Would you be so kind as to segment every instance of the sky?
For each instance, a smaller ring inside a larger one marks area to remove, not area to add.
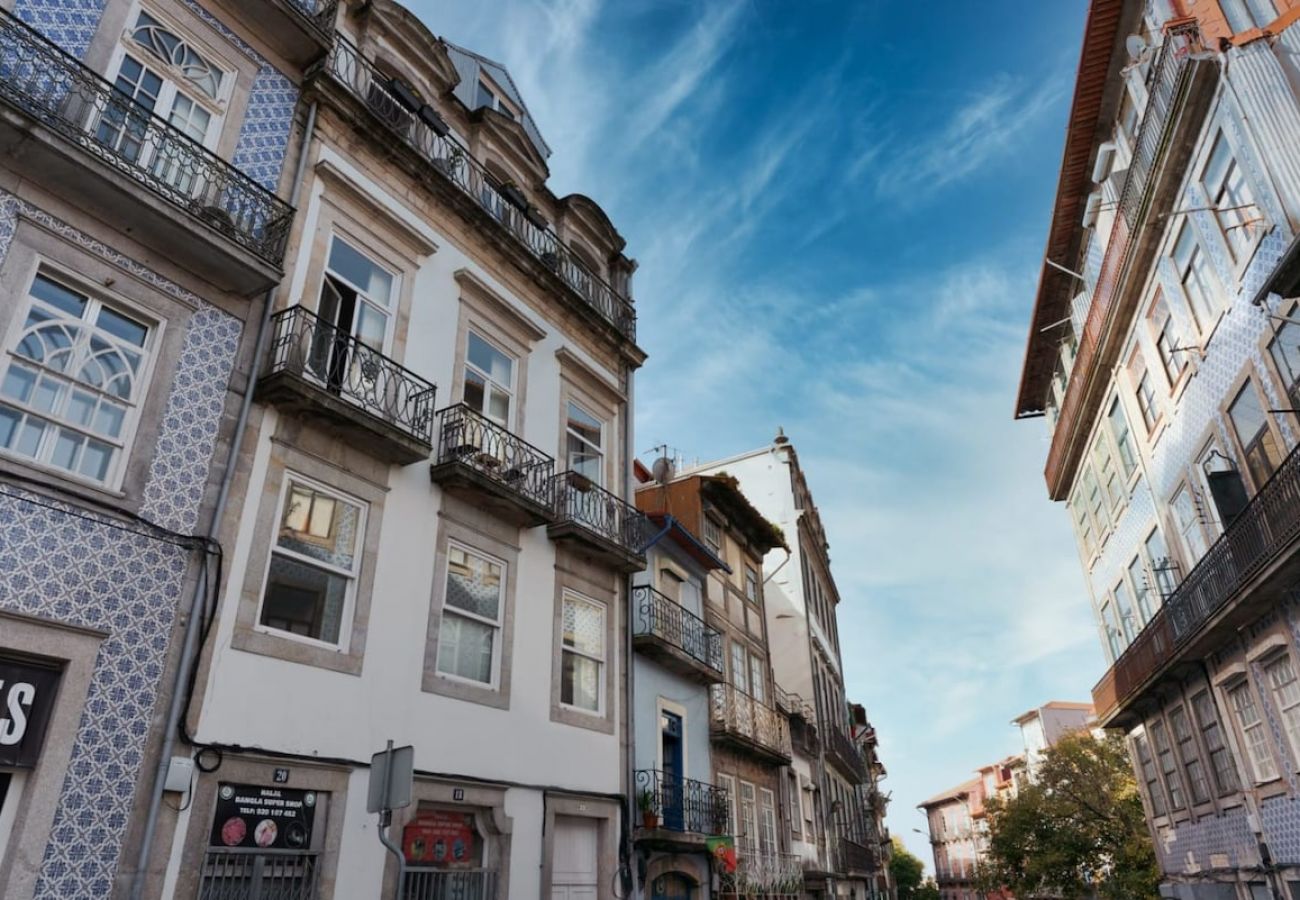
[[[665,444],[689,459],[712,460],[768,444],[781,426],[797,448],[829,537],[848,695],[867,706],[888,771],[889,827],[933,869],[918,802],[973,776],[974,769],[1021,749],[1011,718],[1050,699],[1086,700],[1105,667],[1065,509],[1048,500],[1042,474],[1048,435],[1042,420],[1012,421],[1013,407],[1054,192],[1086,8],[1084,0],[917,3],[879,0],[418,0],[410,4],[435,33],[506,64],[552,151],[550,189],[587,194],[607,211],[640,265],[634,281],[639,342],[650,356],[636,381],[636,451],[647,464]]]

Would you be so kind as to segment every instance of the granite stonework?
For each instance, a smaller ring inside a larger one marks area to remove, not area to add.
[[[189,321],[170,323],[186,330],[176,370],[155,383],[170,392],[144,493],[140,522],[112,517],[12,487],[0,488],[0,609],[105,632],[82,714],[34,895],[41,900],[106,897],[119,864],[126,824],[133,809],[156,704],[165,674],[172,633],[187,576],[203,555],[192,542],[168,533],[194,531],[222,419],[225,393],[239,345],[241,321],[27,202],[0,192],[0,260],[7,254],[20,215],[183,301]]]
[[[280,179],[299,91],[292,80],[273,66],[252,47],[195,0],[180,0],[259,68],[251,88],[232,164],[268,190],[275,191]],[[18,0],[12,12],[77,59],[83,58],[98,28],[104,5],[100,0]]]

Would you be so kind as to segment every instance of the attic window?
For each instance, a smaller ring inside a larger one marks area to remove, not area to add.
[[[512,108],[504,102],[498,92],[493,89],[485,80],[480,79],[478,86],[478,93],[476,101],[476,107],[487,107],[495,110],[513,120],[518,119]]]

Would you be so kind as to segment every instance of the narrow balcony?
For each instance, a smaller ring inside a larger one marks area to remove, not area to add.
[[[826,745],[827,757],[852,783],[861,784],[866,780],[866,767],[861,753],[856,744],[840,730],[829,726],[826,730],[827,738]]]
[[[575,472],[563,472],[551,478],[551,493],[555,518],[547,532],[554,541],[569,543],[621,571],[628,573],[639,571],[645,567],[644,549],[651,536],[650,521],[639,511],[612,493],[596,485],[589,479]]]
[[[273,330],[268,362],[257,386],[258,398],[333,429],[340,438],[391,464],[404,465],[427,459],[432,449],[431,436],[436,390],[432,384],[347,333],[335,328],[302,306],[292,306],[272,316]]]
[[[407,865],[399,895],[400,900],[498,900],[498,879],[496,871],[485,869],[451,869]]]
[[[655,770],[637,770],[634,777],[635,796],[639,812],[635,836],[637,842],[650,848],[676,852],[703,851],[707,837],[730,833],[728,791],[715,785]]]
[[[0,9],[0,149],[9,168],[106,222],[114,223],[160,258],[171,260],[225,290],[248,295],[277,284],[293,213],[292,208],[239,170],[125,94],[11,14]]]
[[[433,482],[489,508],[498,515],[522,526],[534,526],[554,521],[555,515],[551,499],[551,483],[554,472],[553,458],[463,403],[438,411],[436,455],[431,465],[430,475]]]
[[[745,752],[771,762],[788,765],[792,758],[792,747],[788,720],[784,714],[758,701],[729,684],[713,685],[711,699],[711,732],[716,741],[729,744]]]
[[[519,204],[452,133],[436,111],[426,103],[418,106],[407,90],[394,90],[392,81],[377,70],[351,42],[338,38],[322,69],[321,90],[338,88],[363,115],[356,126],[397,150],[405,151],[403,160],[410,169],[484,230],[519,261],[534,279],[553,288],[577,311],[629,341],[635,341],[636,318],[633,303],[592,271],[561,240],[549,224],[538,224],[527,216]]]
[[[702,619],[650,586],[633,587],[633,640],[635,648],[676,673],[705,684],[721,683],[724,679],[724,662],[721,633],[705,624]]]
[[[333,46],[339,0],[227,0],[228,4],[259,25],[258,35],[274,50],[298,67],[303,67],[324,57]]]
[[[725,899],[761,897],[767,900],[797,900],[804,895],[804,865],[800,857],[794,854],[760,850],[753,841],[742,838],[737,842],[738,855],[737,868],[734,873],[722,873],[719,896]]]
[[[1300,555],[1295,552],[1300,536],[1300,446],[1296,447],[1183,580],[1092,691],[1100,723],[1110,725],[1123,708],[1179,659],[1193,659],[1205,651],[1199,646],[1213,626],[1226,625],[1235,628],[1245,624],[1271,606],[1300,579]]]

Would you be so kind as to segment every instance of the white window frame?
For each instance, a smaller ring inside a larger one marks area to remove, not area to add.
[[[484,381],[484,409],[478,412],[484,417],[508,430],[513,430],[516,413],[516,386],[519,361],[515,355],[509,352],[475,328],[471,327],[467,330],[464,366],[467,373],[471,371]],[[504,385],[470,361],[470,342],[476,338],[510,361],[510,385]],[[507,413],[505,422],[498,422],[490,415],[491,399],[498,394],[503,394],[507,400]],[[469,380],[465,378],[462,387],[460,402],[466,403],[465,390]]]
[[[382,346],[379,350],[382,354],[389,355],[401,289],[401,274],[387,265],[359,241],[346,234],[336,230],[331,232],[321,269],[322,277],[314,312],[323,323],[338,330],[338,323],[327,322],[321,314],[321,300],[330,278],[336,279],[355,292],[358,302],[381,313],[385,320],[385,330]],[[390,276],[391,283],[390,295],[383,305],[365,289],[331,268],[330,261],[335,241],[341,241],[353,251]],[[362,342],[357,333],[359,319],[355,313],[348,329],[348,335]]]
[[[449,539],[447,544],[448,552],[446,571],[444,575],[441,615],[443,627],[448,615],[459,617],[493,628],[493,642],[489,681],[485,682],[442,670],[443,656],[441,649],[442,630],[440,625],[436,670],[437,677],[487,689],[499,690],[506,601],[506,587],[509,575],[508,565],[506,561],[465,543]],[[450,551],[454,547],[469,556],[475,556],[500,568],[500,578],[498,604],[498,617],[495,621],[458,607],[448,607],[447,601],[451,576]]]
[[[272,534],[254,620],[254,630],[277,637],[333,650],[345,650],[350,644],[351,634],[365,541],[369,504],[361,499],[292,470],[285,469],[272,522]],[[343,609],[340,613],[339,637],[337,643],[298,634],[263,624],[262,619],[271,570],[276,553],[296,561],[348,579]],[[355,533],[357,544],[354,548],[354,564],[351,572],[313,557],[279,546],[279,532],[282,525],[286,498],[291,488],[296,483],[360,508]]]
[[[1300,760],[1300,675],[1297,675],[1295,664],[1288,653],[1284,651],[1264,663],[1264,672],[1288,742],[1292,753],[1293,760]]]
[[[1119,397],[1115,395],[1106,409],[1107,430],[1115,447],[1115,452],[1125,479],[1132,479],[1139,467],[1139,459],[1133,439],[1133,432],[1127,421],[1126,413]],[[1117,419],[1119,426],[1122,426],[1122,432],[1117,432]]]
[[[561,659],[560,673],[561,683],[560,690],[563,697],[563,688],[562,683],[564,676],[563,655],[568,652],[597,663],[597,709],[593,710],[560,701],[561,708],[598,718],[606,715],[607,700],[606,693],[606,668],[609,649],[607,633],[609,610],[607,604],[566,588],[562,595],[561,624],[563,620],[564,606],[571,602],[588,605],[599,610],[601,617],[600,633],[601,637],[601,653],[597,655],[566,645],[561,633],[560,645]]]
[[[779,849],[779,836],[777,827],[775,795],[773,791],[765,787],[759,787],[759,852],[766,857],[774,856]]]
[[[1245,747],[1249,773],[1255,785],[1275,781],[1280,777],[1271,747],[1266,723],[1260,710],[1260,702],[1254,693],[1254,687],[1246,678],[1227,688],[1229,702]]]
[[[719,784],[727,793],[728,817],[729,825],[731,829],[732,837],[738,841],[739,835],[738,830],[739,820],[738,816],[739,802],[735,777],[729,774],[719,773],[717,776]]]
[[[1196,494],[1191,483],[1183,479],[1169,499],[1169,509],[1190,568],[1195,566],[1208,550],[1209,544],[1201,519],[1200,500]],[[1179,505],[1180,497],[1186,495],[1188,505],[1185,509]],[[1184,519],[1184,514],[1190,510],[1191,514],[1190,520]]]
[[[740,797],[738,805],[740,815],[746,826],[744,830],[736,835],[738,844],[741,848],[742,854],[746,851],[754,852],[759,850],[760,842],[758,799],[757,789],[753,783],[740,779],[738,782],[740,790]],[[746,795],[747,788],[749,796],[747,800]],[[748,803],[748,812],[745,810]]]
[[[564,446],[566,468],[574,473],[572,452],[569,448],[570,439],[577,440],[590,449],[591,445],[589,440],[569,427],[570,412],[568,407],[573,407],[600,425],[600,444],[594,448],[598,460],[597,471],[599,477],[593,480],[599,486],[604,487],[606,461],[605,440],[608,422],[589,408],[571,397],[566,399],[565,415]]]
[[[1175,231],[1170,247],[1169,254],[1174,263],[1183,295],[1199,332],[1203,336],[1209,334],[1226,309],[1227,304],[1220,284],[1190,217],[1184,215],[1181,227]],[[1190,248],[1185,261],[1178,258],[1178,249],[1185,235],[1190,241]]]
[[[1207,205],[1213,207],[1213,214],[1229,256],[1239,275],[1253,254],[1268,227],[1236,148],[1221,125],[1210,140],[1198,178],[1205,194]],[[1218,185],[1208,184],[1206,177],[1215,153],[1221,146],[1228,157],[1222,180]],[[1236,175],[1236,187],[1232,185]]]
[[[78,321],[90,330],[99,310],[106,307],[138,322],[148,329],[144,345],[131,348],[142,357],[132,397],[112,399],[126,408],[120,436],[115,441],[41,412],[28,409],[12,399],[0,398],[0,402],[49,422],[34,457],[0,448],[0,455],[58,474],[62,478],[112,491],[121,489],[139,425],[140,414],[150,390],[159,348],[162,344],[166,323],[157,316],[114,294],[106,302],[103,298],[105,291],[86,286],[82,280],[44,258],[38,258],[27,278],[21,301],[8,329],[0,358],[0,380],[4,379],[14,361],[43,374],[48,373],[71,388],[82,389],[97,396],[109,396],[72,375],[59,372],[15,353],[24,331],[27,318],[36,300],[30,293],[37,277],[42,276],[87,298],[86,310]],[[63,426],[115,446],[116,452],[107,477],[103,481],[56,466],[44,458],[51,452],[57,430]],[[109,341],[121,342],[109,336]]]

